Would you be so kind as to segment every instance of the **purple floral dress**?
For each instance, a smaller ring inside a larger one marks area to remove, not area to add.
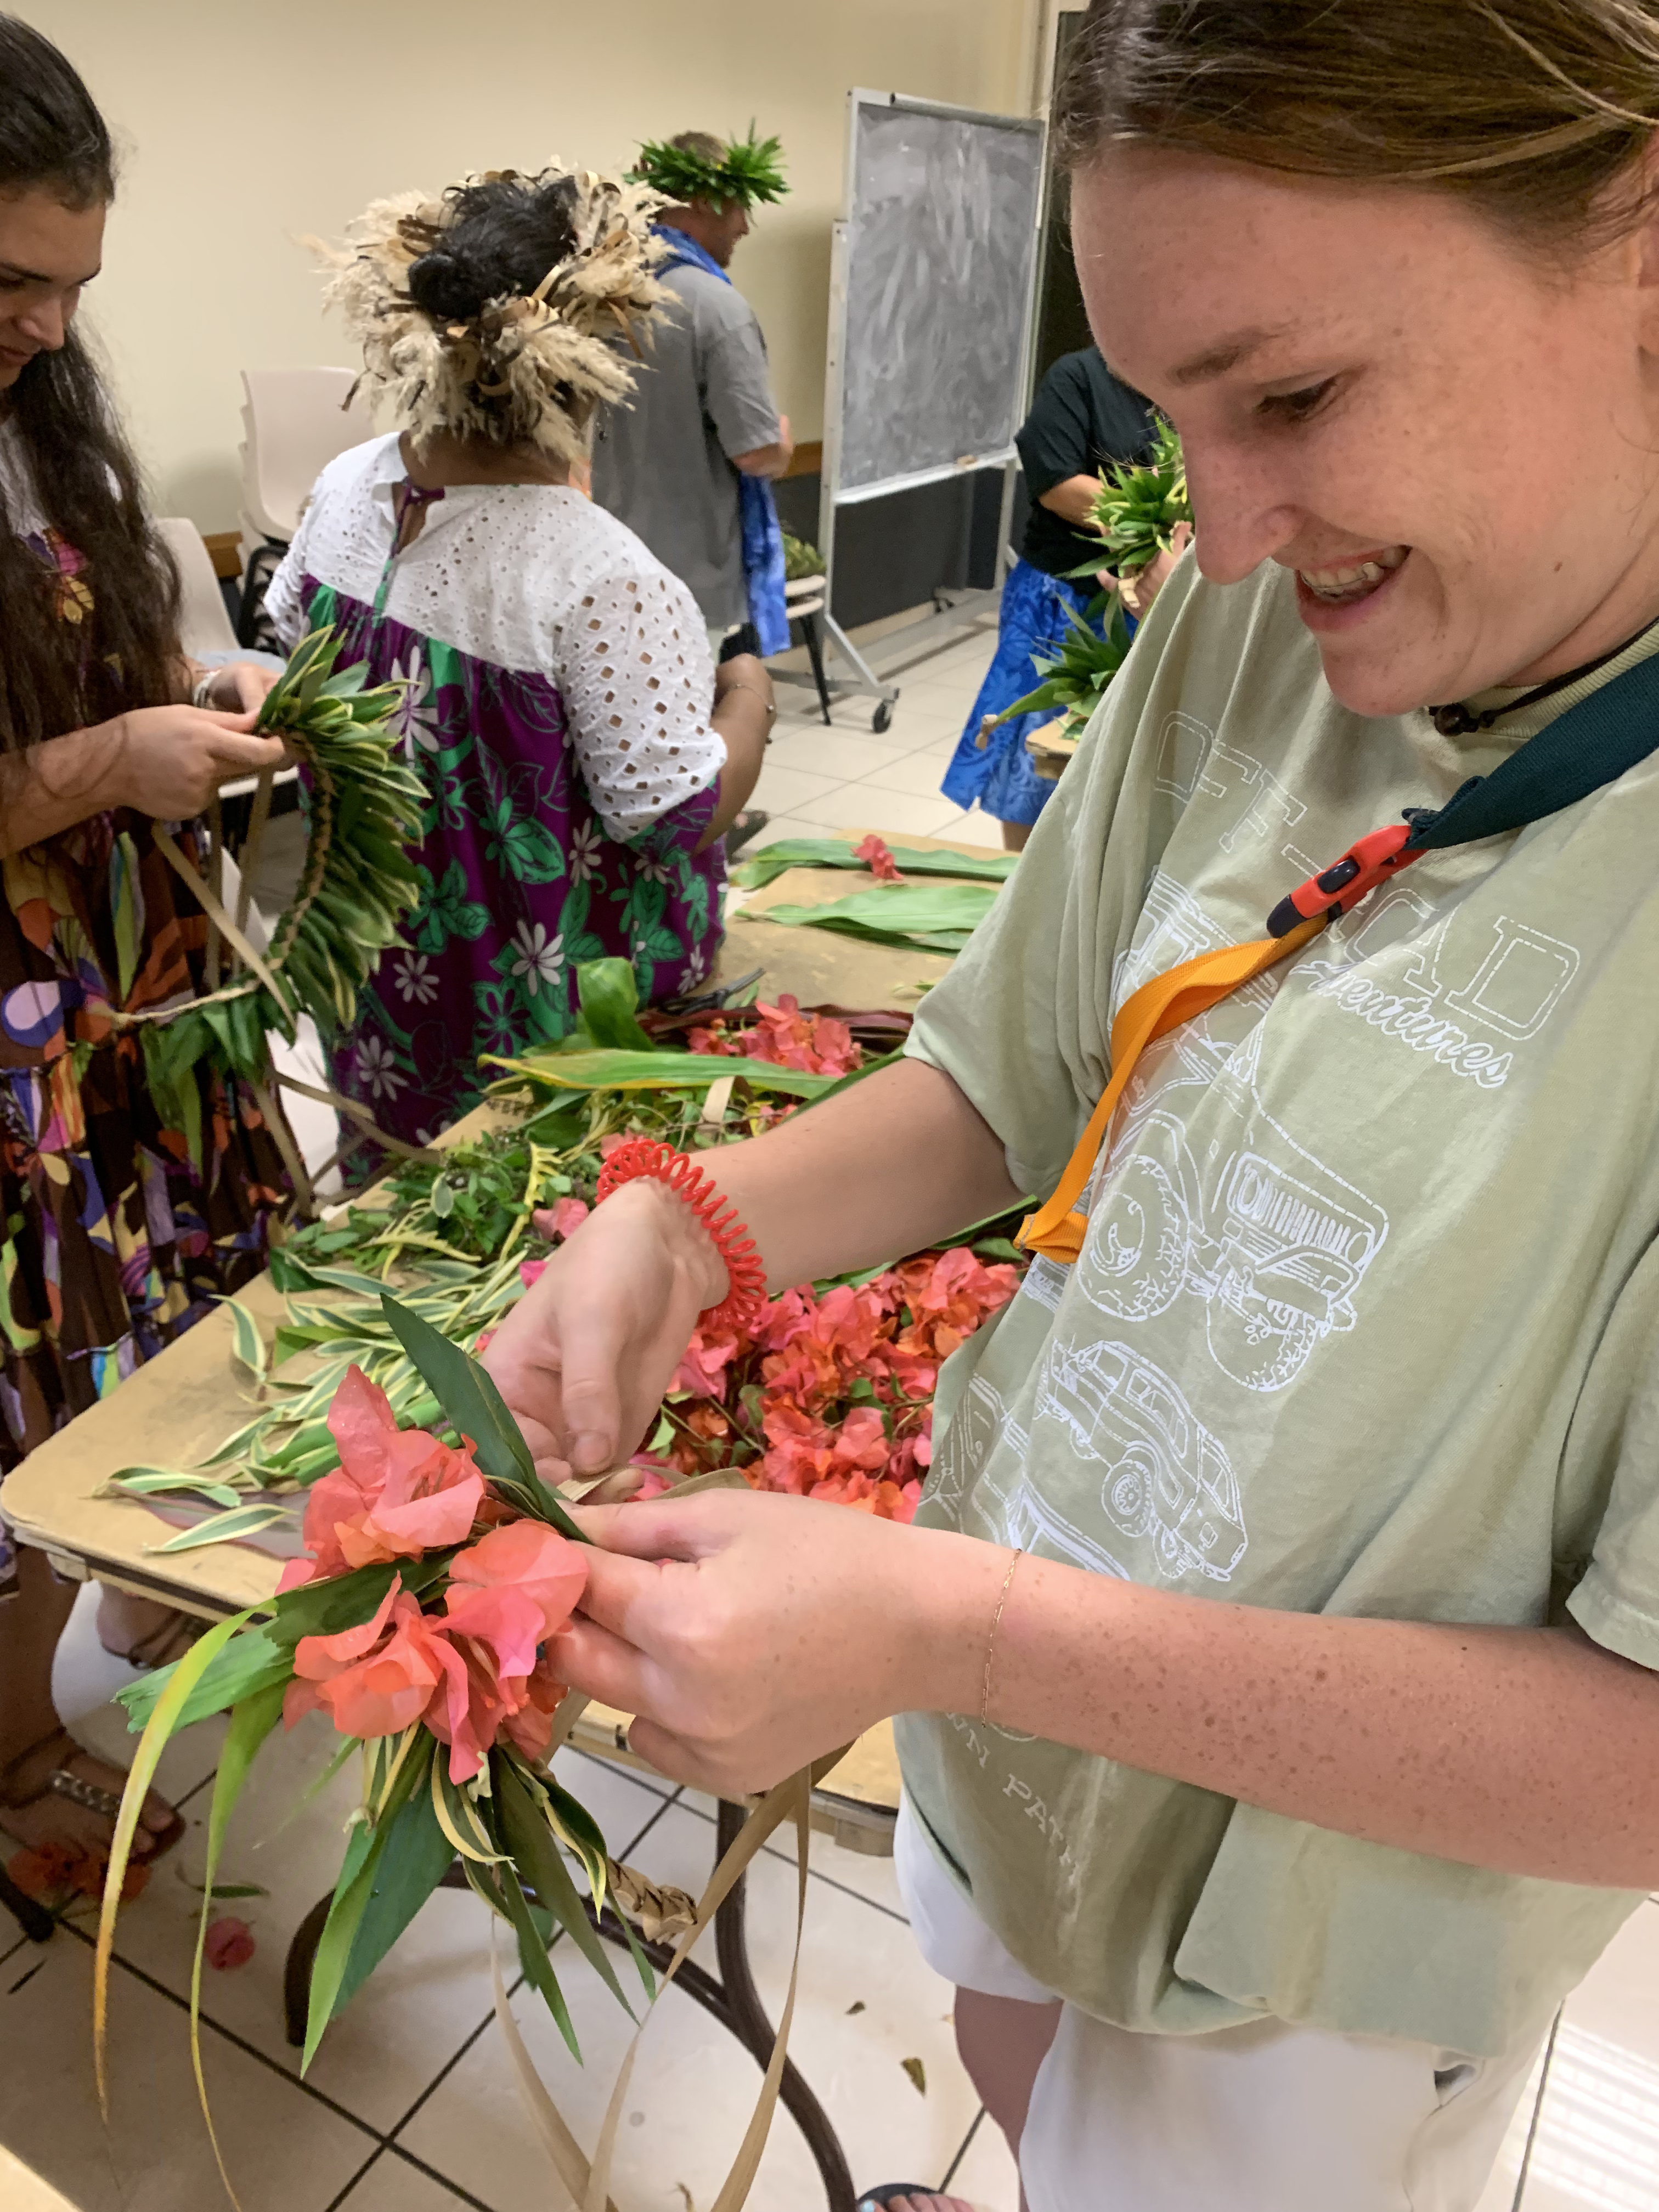
[[[345,662],[367,660],[372,678],[404,682],[404,741],[426,781],[419,908],[405,925],[406,947],[386,955],[362,1000],[356,1032],[335,1052],[334,1079],[392,1133],[424,1143],[476,1103],[496,1072],[477,1063],[559,1041],[574,1025],[578,965],[616,955],[634,963],[641,1004],[680,994],[707,978],[721,935],[722,847],[696,849],[714,813],[724,748],[708,726],[714,676],[703,625],[690,595],[623,527],[572,490],[542,485],[457,488],[431,503],[422,533],[395,557],[396,501],[405,477],[394,437],[344,454],[325,472],[267,604],[287,641],[322,623],[343,631]]]

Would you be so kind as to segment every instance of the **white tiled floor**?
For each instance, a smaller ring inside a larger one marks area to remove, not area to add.
[[[995,647],[994,632],[981,627],[895,676],[900,694],[889,729],[878,733],[871,729],[872,702],[866,698],[836,700],[830,727],[823,726],[812,692],[795,685],[779,685],[780,711],[770,749],[752,802],[772,817],[760,843],[790,836],[818,836],[845,827],[876,827],[893,836],[951,836],[1000,849],[1001,831],[996,821],[976,811],[966,815],[939,788]]]
[[[326,2039],[305,2082],[281,2028],[283,1954],[297,1922],[331,1884],[352,1792],[348,1777],[307,1798],[333,1746],[323,1727],[307,1723],[263,1755],[235,1822],[221,1879],[258,1884],[264,1893],[228,1907],[249,1921],[259,1948],[245,1968],[205,1977],[204,2057],[222,2146],[245,2212],[435,2212],[459,2203],[497,2212],[562,2203],[515,2090],[490,2002],[485,1911],[468,1893],[441,1892]],[[44,1949],[0,1937],[0,2138],[89,2212],[210,2212],[222,2199],[190,2075],[185,2000],[217,1727],[210,1723],[176,1740],[162,1773],[191,1831],[119,1923],[111,2017],[112,2127],[99,2124],[90,2070],[91,1920],[62,1929]],[[890,1861],[852,1853],[816,1837],[793,2055],[838,2129],[859,2186],[897,2178],[944,2185],[985,2212],[1017,2212],[1018,2181],[1004,2141],[977,2104],[953,2051],[950,1992],[911,1948]],[[1654,2212],[1659,2191],[1659,1904],[1644,1903],[1565,2008],[1546,2063],[1540,2057],[1478,2212]],[[643,2044],[617,2159],[618,2201],[631,2212],[681,2212],[712,2203],[751,2106],[756,2068],[687,1996],[668,1992]],[[570,1754],[565,1778],[600,1820],[614,1850],[656,1880],[700,1888],[714,1852],[710,1801]],[[513,2011],[578,2139],[591,2147],[630,2027],[613,2000],[562,1941],[554,1953],[587,2063],[571,2063],[538,1998],[515,1988]],[[795,1911],[791,1835],[765,1850],[749,1876],[750,1951],[762,1995],[776,2013],[785,1983]],[[107,1694],[127,1671],[96,1652],[83,1604],[58,1670],[58,1700],[82,1735],[112,1753],[131,1750]],[[781,2115],[750,2199],[755,2212],[811,2212],[823,2197],[801,2136]],[[905,2071],[906,2059],[922,2062],[925,2094]]]

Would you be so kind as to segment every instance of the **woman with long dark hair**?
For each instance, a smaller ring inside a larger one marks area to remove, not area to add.
[[[1181,434],[1196,528],[987,925],[921,1009],[904,1062],[754,1141],[700,1157],[732,1210],[718,1246],[642,1151],[494,1339],[487,1359],[550,1471],[616,1467],[648,1425],[701,1309],[750,1293],[744,1223],[776,1289],[916,1249],[1033,1194],[1023,1290],[944,1371],[933,1468],[909,1528],[796,1498],[721,1496],[598,1508],[583,1611],[556,1650],[560,1677],[634,1716],[633,1746],[663,1772],[726,1796],[767,1784],[899,1712],[901,1886],[923,1953],[957,1985],[957,2034],[988,2106],[1017,2144],[1030,2212],[1472,2212],[1558,2008],[1659,1882],[1659,7],[1651,0],[1096,0],[1056,104],[1079,270],[1102,354]]]
[[[114,173],[107,129],[64,57],[25,23],[0,17],[0,1470],[117,1387],[123,1377],[263,1265],[270,1218],[285,1199],[280,1161],[250,1097],[207,1073],[161,1085],[149,1074],[143,1038],[149,1016],[198,989],[206,930],[153,842],[153,822],[188,825],[229,778],[276,764],[281,741],[252,735],[254,714],[271,678],[247,665],[205,675],[180,653],[176,574],[145,514],[137,469],[75,320],[83,288],[97,275]],[[109,1838],[121,1776],[81,1751],[60,1728],[51,1699],[51,1658],[73,1598],[36,1552],[12,1551],[0,1527],[0,1828],[26,1844],[98,1851]],[[151,1660],[165,1653],[171,1617],[108,1599],[105,1635]],[[176,1818],[154,1797],[144,1811],[140,1850],[152,1856],[179,1832]]]

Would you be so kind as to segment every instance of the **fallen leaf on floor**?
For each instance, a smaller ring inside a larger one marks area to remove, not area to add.
[[[253,1935],[245,1921],[227,1915],[213,1921],[206,1930],[205,1954],[208,1963],[217,1971],[227,1971],[242,1967],[254,1956],[257,1947]]]
[[[918,2093],[925,2096],[927,2093],[927,2081],[924,2064],[921,2057],[902,2058],[901,2064]]]
[[[852,2016],[861,2013],[866,2008],[865,2002],[859,1999],[848,2008],[847,2016]]]

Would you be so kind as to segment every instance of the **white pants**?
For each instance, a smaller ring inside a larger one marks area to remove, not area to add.
[[[1133,2033],[1109,2026],[1065,2002],[1054,2041],[1036,2076],[1021,2151],[1021,2175],[1031,2212],[1474,2212],[1537,2051],[1536,2040],[1501,2059],[1472,2060],[1428,2045],[1300,2028],[1268,2020],[1196,2037]],[[933,1970],[963,1988],[1030,2002],[1052,2002],[1054,1995],[1028,1975],[981,1920],[933,1847],[907,1801],[900,1812],[895,1850],[899,1882],[920,1948]]]

